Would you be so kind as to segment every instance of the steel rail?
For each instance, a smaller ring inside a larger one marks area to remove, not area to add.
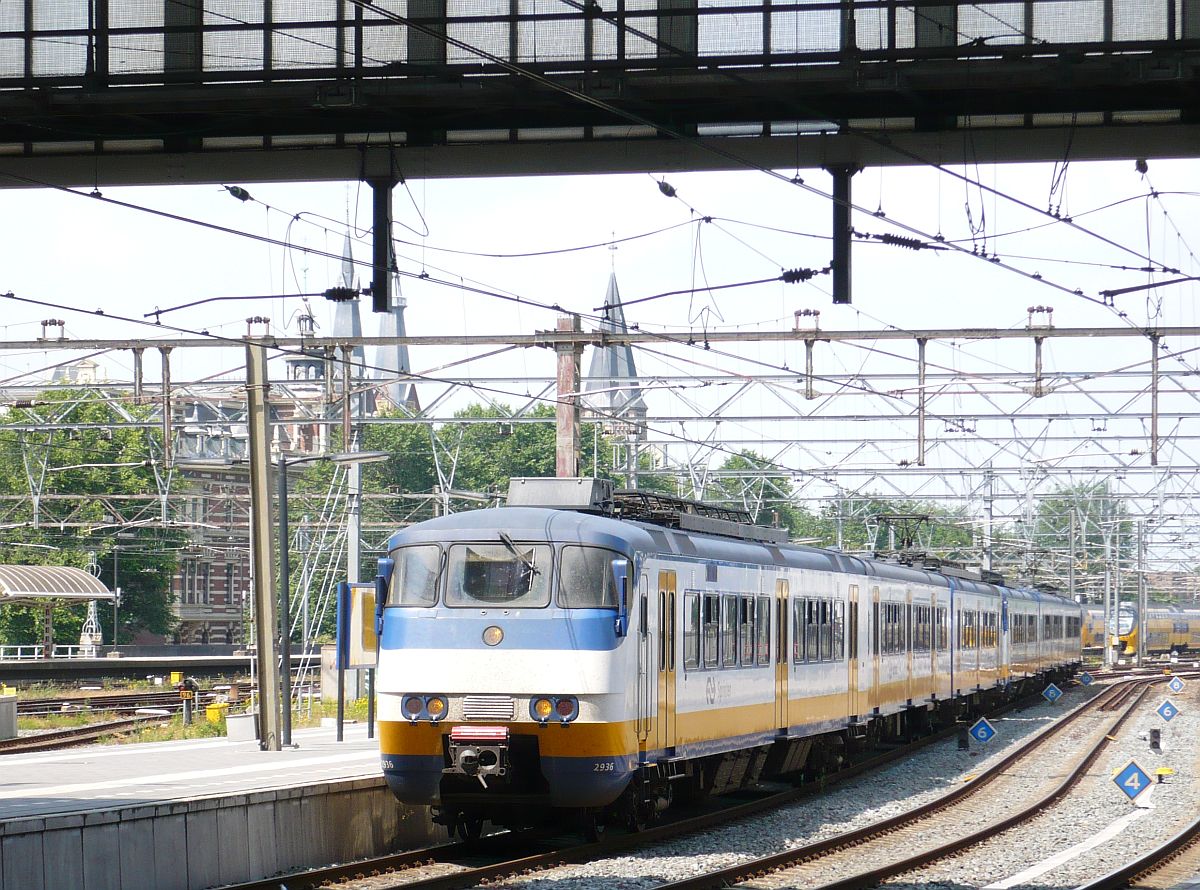
[[[153,716],[146,715],[120,720],[27,736],[0,741],[0,755],[27,753],[68,747],[97,739],[103,736],[131,730],[150,720],[159,719]]]
[[[473,867],[457,873],[401,882],[391,886],[427,890],[453,890],[507,877],[582,862],[619,852],[641,848],[657,842],[716,827],[786,805],[821,792],[829,785],[840,783],[864,772],[890,764],[921,748],[961,732],[961,725],[954,724],[896,749],[880,753],[801,786],[744,803],[727,806],[716,811],[625,834],[608,835],[600,842],[577,844],[550,851]],[[226,890],[299,890],[319,886],[325,881],[367,876],[394,867],[392,855],[349,864],[302,871],[269,879],[230,886]],[[462,855],[462,845],[450,845],[402,854],[397,864],[404,868],[414,856],[426,862],[443,861]],[[1004,713],[1029,703],[1032,695],[1006,703],[989,712],[989,717]],[[500,835],[514,839],[518,835]]]
[[[703,890],[730,886],[755,877],[797,866],[845,848],[858,846],[872,839],[908,826],[975,794],[1085,713],[1104,709],[1111,701],[1128,698],[1127,687],[1140,687],[1139,693],[1064,780],[1049,793],[1017,813],[978,831],[920,854],[880,866],[865,872],[821,886],[822,890],[842,890],[871,887],[888,878],[915,869],[973,845],[1032,816],[1056,801],[1081,779],[1085,771],[1108,743],[1107,737],[1117,730],[1153,683],[1164,678],[1139,678],[1122,681],[1045,729],[968,784],[908,812],[830,838],[681,881],[660,885],[671,890]]]
[[[1200,815],[1175,835],[1160,845],[1109,873],[1088,883],[1079,885],[1073,890],[1114,890],[1137,885],[1138,879],[1169,866],[1172,860],[1200,840]]]

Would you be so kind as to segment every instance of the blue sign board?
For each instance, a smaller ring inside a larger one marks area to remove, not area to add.
[[[997,734],[995,729],[986,718],[981,718],[969,729],[969,735],[978,742],[985,743],[989,741]]]
[[[1183,690],[1185,685],[1183,679],[1177,676],[1169,682],[1168,687],[1171,691],[1177,694]]]
[[[1052,704],[1056,703],[1061,698],[1063,694],[1062,690],[1051,682],[1044,690],[1042,694],[1045,699]]]
[[[1088,672],[1085,671],[1079,675],[1078,679],[1081,684],[1086,687],[1092,684],[1094,680],[1093,676]]]
[[[1150,778],[1134,761],[1130,761],[1127,765],[1114,776],[1113,780],[1121,790],[1130,800],[1134,799],[1150,786]]]
[[[1164,721],[1169,722],[1178,714],[1179,710],[1168,698],[1157,708],[1157,712]]]

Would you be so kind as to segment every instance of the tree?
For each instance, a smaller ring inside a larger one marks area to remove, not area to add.
[[[704,492],[703,500],[748,511],[755,524],[785,528],[795,538],[804,530],[811,530],[811,516],[792,500],[793,494],[791,480],[771,462],[748,449],[725,460]]]
[[[158,517],[154,463],[162,448],[157,434],[125,424],[128,419],[149,419],[149,411],[93,391],[45,392],[35,405],[11,410],[6,419],[9,428],[0,431],[0,495],[6,495],[4,541],[0,543],[0,563],[93,567],[111,584],[112,553],[123,518],[114,514],[117,494],[126,498],[118,504],[140,519],[134,538],[138,545],[120,565],[120,583],[127,595],[120,612],[122,640],[142,629],[164,635],[174,629],[169,588],[184,537],[180,530],[150,527],[149,516]],[[0,640],[8,644],[29,644],[41,641],[41,608],[10,607],[0,611]],[[86,616],[86,605],[55,608],[55,636],[64,639],[77,636]],[[30,485],[42,495],[70,495],[67,507],[36,502]],[[111,614],[103,609],[100,616],[105,636],[111,636]]]
[[[1105,480],[1058,487],[1052,495],[1041,500],[1031,524],[1018,529],[1020,552],[1024,557],[1024,572],[1031,580],[1050,579],[1065,589],[1070,576],[1069,563],[1073,552],[1075,592],[1098,598],[1102,595],[1104,574],[1118,562],[1127,564],[1136,557],[1136,527],[1126,514],[1124,502],[1112,494]]]

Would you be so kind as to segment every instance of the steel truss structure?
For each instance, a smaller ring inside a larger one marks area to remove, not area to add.
[[[696,0],[491,0],[277,0],[262,4],[214,0],[162,0],[140,3],[13,0],[0,17],[0,155],[9,185],[37,182],[91,186],[186,182],[394,178],[399,169],[435,176],[845,165],[1054,160],[1126,157],[1131,126],[1142,157],[1195,155],[1197,62],[1200,58],[1200,0],[1033,0],[987,4],[946,0],[817,0],[721,3]]]
[[[1146,570],[1191,571],[1200,534],[1200,396],[1192,385],[1198,372],[1190,360],[1200,328],[1063,329],[1032,325],[1020,330],[829,331],[811,330],[711,334],[701,343],[692,335],[559,330],[533,334],[402,338],[416,358],[453,348],[461,373],[412,374],[425,408],[418,415],[400,411],[355,418],[354,423],[460,426],[497,420],[454,416],[471,401],[505,406],[507,423],[546,423],[532,408],[587,396],[589,380],[583,377],[577,393],[557,393],[554,363],[560,350],[629,343],[638,358],[638,387],[649,410],[644,421],[588,411],[583,416],[653,456],[653,473],[675,476],[685,493],[700,495],[717,480],[738,487],[748,508],[795,502],[845,523],[861,523],[867,506],[882,499],[955,507],[986,551],[1002,529],[1032,553],[1040,546],[1030,538],[1040,503],[1091,487],[1122,508],[1112,520],[1142,526]],[[103,498],[113,527],[162,523],[188,524],[187,462],[242,457],[245,438],[244,382],[237,380],[182,382],[164,359],[163,383],[138,379],[100,384],[112,397],[117,419],[172,445],[155,465],[158,491]],[[31,520],[64,528],[96,525],[81,519],[71,497],[43,493],[52,440],[80,427],[62,420],[70,403],[37,403],[38,384],[5,387],[7,400],[40,418],[33,424],[0,423],[25,435],[29,495],[0,498],[0,525]],[[369,379],[365,368],[350,381],[307,385],[273,371],[270,401],[275,429],[321,426],[331,442],[348,431],[349,402],[390,378]],[[2,344],[5,351],[44,350],[62,354],[157,349],[165,356],[230,347],[225,343],[199,339],[167,341],[44,340]],[[339,368],[353,347],[380,345],[380,337],[330,341],[311,338],[271,341],[279,356],[325,354]],[[412,493],[415,515],[430,500],[449,510],[470,504],[453,491],[453,436],[438,444],[439,492]],[[533,348],[545,361],[544,377],[514,377],[502,369],[511,348]],[[247,526],[243,492],[226,478],[223,523],[236,536]],[[722,469],[723,462],[745,449],[767,460],[768,472]],[[139,401],[150,414],[137,417],[120,407],[120,399]],[[366,528],[367,544],[377,544],[389,530]],[[364,499],[396,497],[367,492]]]

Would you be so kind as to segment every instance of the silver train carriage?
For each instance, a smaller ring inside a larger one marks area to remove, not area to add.
[[[989,584],[964,572],[940,571],[786,543],[779,531],[731,521],[692,502],[637,493],[609,493],[591,480],[515,480],[509,506],[454,514],[413,525],[393,535],[380,565],[377,619],[380,643],[377,689],[383,773],[400,801],[434,807],[434,818],[466,837],[478,833],[484,820],[515,827],[543,822],[553,811],[575,810],[594,827],[615,819],[647,823],[672,802],[749,785],[768,775],[820,772],[858,745],[964,715],[1038,677],[1066,677],[1081,659],[1081,607],[1056,595]],[[562,490],[586,492],[574,510]],[[515,506],[525,500],[550,506]]]

